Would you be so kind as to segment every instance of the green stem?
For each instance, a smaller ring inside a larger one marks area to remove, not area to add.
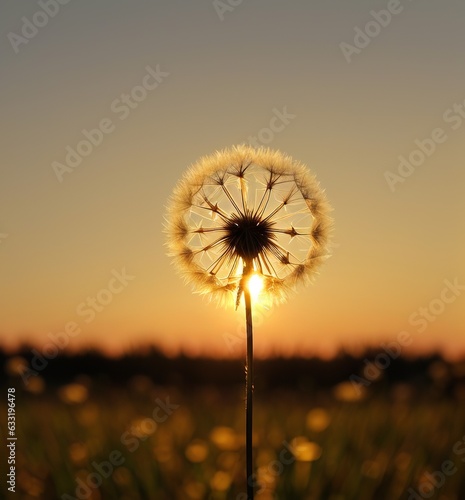
[[[254,495],[253,486],[253,461],[252,442],[253,420],[253,333],[251,296],[247,284],[244,287],[244,294],[246,314],[247,343],[246,366],[246,460],[247,494],[248,500],[253,500]]]

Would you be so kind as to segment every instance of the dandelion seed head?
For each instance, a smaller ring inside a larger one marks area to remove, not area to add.
[[[242,145],[204,156],[189,168],[177,185],[169,202],[166,221],[167,244],[174,263],[187,282],[191,282],[198,292],[208,295],[222,303],[234,301],[244,275],[252,273],[260,275],[263,283],[261,295],[266,295],[268,302],[282,301],[296,285],[310,281],[317,269],[328,256],[328,246],[332,220],[329,215],[331,209],[324,193],[316,179],[303,164],[278,151],[262,148],[257,149]]]

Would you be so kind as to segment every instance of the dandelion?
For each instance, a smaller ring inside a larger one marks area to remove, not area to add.
[[[167,228],[169,250],[180,271],[188,281],[193,283],[198,292],[209,295],[223,303],[233,298],[237,303],[244,290],[244,281],[262,279],[262,295],[272,301],[282,300],[297,283],[307,281],[327,256],[326,250],[331,222],[328,202],[317,181],[303,165],[280,152],[243,146],[238,146],[200,159],[185,175],[176,187],[169,206]]]
[[[169,203],[166,227],[168,236],[167,245],[177,267],[187,282],[191,282],[199,293],[207,295],[223,304],[235,304],[236,310],[243,297],[245,305],[247,332],[246,436],[247,478],[252,475],[252,403],[253,359],[252,302],[262,301],[269,304],[284,300],[297,284],[309,282],[328,255],[327,249],[331,224],[330,208],[325,195],[318,182],[305,166],[280,152],[262,148],[258,149],[247,146],[237,146],[202,158],[188,170],[176,187]],[[253,498],[253,490],[249,486],[248,497]]]

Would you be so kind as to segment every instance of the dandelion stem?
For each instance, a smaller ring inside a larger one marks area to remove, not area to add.
[[[251,295],[246,282],[243,290],[245,302],[247,339],[246,368],[246,466],[247,488],[247,500],[253,500],[254,495],[253,486],[253,461],[252,442],[253,420],[253,332]],[[249,263],[244,270],[244,277],[253,271],[252,263]]]

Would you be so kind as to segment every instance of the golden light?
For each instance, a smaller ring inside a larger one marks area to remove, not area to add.
[[[88,396],[88,389],[83,385],[79,383],[71,383],[61,387],[58,392],[60,399],[64,402],[70,404],[77,404],[82,403],[87,400]]]
[[[322,448],[316,443],[309,441],[303,436],[300,436],[295,438],[292,442],[292,452],[297,461],[304,462],[311,462],[315,461],[319,459],[322,453]]]
[[[325,430],[329,426],[330,422],[330,417],[328,413],[325,409],[321,408],[314,408],[308,412],[306,419],[306,424],[308,429],[315,432],[321,432]]]
[[[332,223],[329,213],[330,207],[318,182],[303,164],[278,151],[244,145],[224,150],[202,158],[190,168],[176,186],[169,203],[165,229],[169,251],[181,273],[196,285],[196,291],[214,297],[221,304],[235,304],[237,310],[242,297],[245,306],[246,338],[246,479],[253,476],[253,434],[252,430],[253,384],[253,320],[252,305],[263,299],[268,304],[282,301],[295,284],[305,281],[327,257],[326,246],[328,242]],[[210,437],[218,439],[217,447],[226,451],[238,449],[237,435],[228,428],[222,428]],[[297,461],[310,462],[317,459],[322,450],[314,442],[300,445]],[[210,485],[213,490],[227,492],[233,477],[220,470],[214,476]],[[254,486],[247,480],[247,498],[254,498]],[[295,228],[289,216],[297,216],[303,229]],[[266,279],[260,272],[263,268]]]
[[[210,435],[210,439],[215,445],[218,449],[228,451],[235,451],[241,446],[239,437],[236,433],[235,430],[229,427],[221,426],[217,426],[211,431]]]
[[[264,287],[264,282],[262,277],[258,274],[254,273],[249,279],[247,285],[251,295],[252,299],[256,302],[259,298],[260,294]]]
[[[209,451],[207,443],[204,440],[196,439],[189,444],[185,451],[185,454],[188,460],[193,463],[200,463],[205,461],[208,455]]]

